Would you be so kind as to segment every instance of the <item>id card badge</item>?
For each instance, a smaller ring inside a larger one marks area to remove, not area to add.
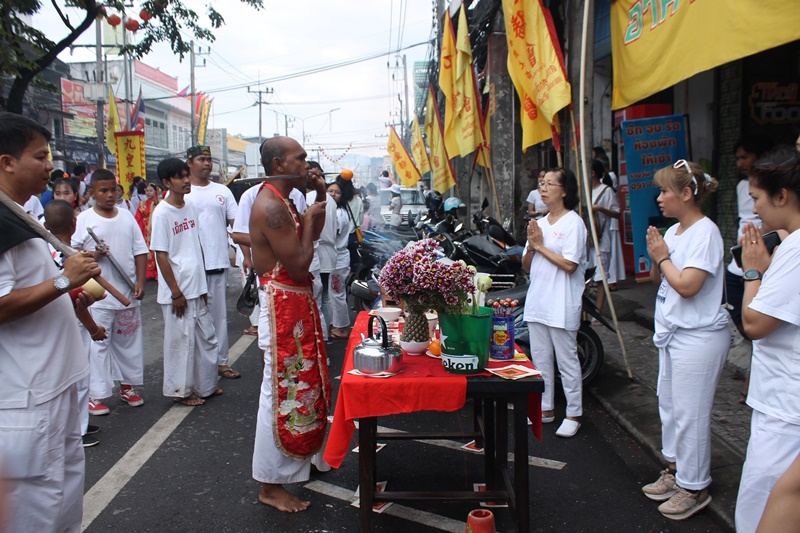
[[[660,303],[665,303],[666,297],[670,287],[668,282],[665,277],[665,276],[661,275],[662,280],[657,293],[657,298]]]

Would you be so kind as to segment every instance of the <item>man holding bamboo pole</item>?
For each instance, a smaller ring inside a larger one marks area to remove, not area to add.
[[[84,476],[84,455],[82,446],[76,382],[88,375],[89,370],[71,299],[65,294],[101,272],[90,254],[75,254],[65,260],[63,273],[59,274],[46,244],[4,204],[0,208],[0,311],[0,427],[0,457],[2,461],[4,481],[9,487],[7,507],[10,515],[0,527],[10,531],[79,531],[81,522]],[[44,192],[53,167],[48,157],[49,131],[30,119],[10,113],[0,113],[0,192],[21,207],[32,195]],[[82,308],[94,302],[87,292],[81,291],[73,306]]]

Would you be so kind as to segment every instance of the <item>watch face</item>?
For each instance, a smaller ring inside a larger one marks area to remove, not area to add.
[[[762,275],[761,274],[758,270],[751,269],[744,272],[743,277],[746,280],[757,280],[761,279]]]
[[[62,292],[66,292],[68,290],[70,282],[66,276],[60,275],[54,278],[54,284],[57,289]]]

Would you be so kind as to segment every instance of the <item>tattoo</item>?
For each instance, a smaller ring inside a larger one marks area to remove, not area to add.
[[[285,205],[281,203],[273,202],[268,202],[266,206],[266,227],[272,230],[279,230],[285,227],[290,227],[294,225],[292,218]]]

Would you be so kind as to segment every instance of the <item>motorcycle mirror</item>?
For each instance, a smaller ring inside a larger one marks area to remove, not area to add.
[[[485,210],[489,205],[489,202],[487,197],[484,197],[483,201],[481,205],[481,210]]]
[[[455,230],[456,234],[457,233],[461,231],[463,228],[463,223],[460,223],[460,222],[456,225]]]

